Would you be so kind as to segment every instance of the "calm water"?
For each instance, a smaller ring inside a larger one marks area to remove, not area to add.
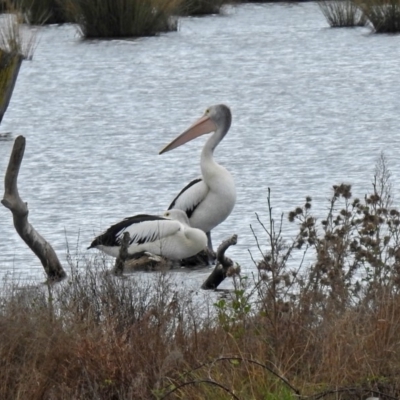
[[[400,163],[397,158],[400,147],[398,56],[400,36],[374,35],[367,28],[347,29],[330,29],[315,3],[296,5],[274,4],[240,6],[228,9],[225,16],[181,19],[179,32],[131,41],[81,41],[73,26],[50,27],[40,30],[39,42],[32,62],[23,63],[11,103],[1,126],[1,132],[11,131],[13,136],[24,135],[28,141],[18,184],[22,198],[29,203],[30,220],[37,230],[48,239],[64,259],[67,244],[83,256],[90,256],[96,252],[84,250],[94,236],[121,218],[138,213],[161,213],[183,185],[199,174],[199,157],[204,137],[163,156],[156,155],[160,149],[201,115],[207,106],[223,102],[231,107],[233,114],[232,128],[216,152],[216,158],[231,171],[236,180],[238,195],[236,208],[230,218],[214,231],[214,244],[235,233],[239,233],[239,244],[228,253],[249,271],[254,269],[247,249],[255,250],[255,243],[249,225],[256,225],[261,241],[265,240],[254,217],[257,211],[266,222],[267,187],[271,188],[275,217],[301,204],[306,195],[312,195],[317,213],[323,215],[332,184],[344,181],[353,184],[353,192],[361,196],[370,190],[375,161],[381,151],[385,151],[394,179],[394,196],[399,199]],[[10,272],[20,279],[43,279],[42,267],[15,232],[10,212],[0,206],[0,277]],[[0,141],[0,174],[3,178],[13,141]],[[207,272],[198,272],[187,275],[194,283],[202,281]],[[287,222],[285,231],[290,235],[293,229]]]

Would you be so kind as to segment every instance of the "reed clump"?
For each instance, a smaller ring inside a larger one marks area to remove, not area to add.
[[[400,33],[400,0],[371,0],[361,1],[357,0],[358,5],[366,17],[372,25],[376,33]]]
[[[8,107],[14,89],[21,65],[23,59],[31,59],[34,51],[35,41],[35,34],[23,27],[21,23],[22,19],[21,13],[15,13],[0,15],[0,124]]]
[[[298,226],[293,240],[283,239],[284,215],[275,220],[269,194],[268,199],[269,219],[259,224],[266,237],[255,236],[261,255],[254,257],[257,268],[253,276],[233,276],[234,288],[231,292],[220,295],[207,292],[208,302],[186,289],[170,275],[161,274],[123,279],[94,271],[102,267],[101,261],[86,262],[86,269],[80,273],[71,261],[70,280],[59,286],[24,288],[4,284],[0,302],[0,398],[53,399],[73,398],[198,399],[349,399],[375,397],[382,399],[398,399],[400,393],[400,212],[393,206],[390,190],[390,173],[382,156],[376,167],[371,193],[361,199],[354,197],[350,184],[333,185],[327,216],[319,221],[313,214],[313,202],[310,197],[288,214],[289,222]]]
[[[217,14],[221,13],[223,5],[227,3],[227,0],[183,0],[180,7],[180,14],[183,15],[200,16],[204,15]]]
[[[60,0],[9,0],[12,8],[17,10],[23,14],[25,22],[32,25],[55,24],[59,24],[67,22],[72,22],[68,19],[68,15],[64,6],[65,2]]]
[[[318,0],[318,5],[324,16],[331,27],[346,27],[365,26],[367,23],[367,19],[365,15],[361,11],[359,6],[352,0]]]
[[[153,36],[165,32],[177,30],[177,20],[174,15],[180,4],[181,0],[93,0],[89,1],[85,0],[66,0],[65,4],[72,19],[78,23],[82,35],[86,38],[121,38],[147,36]]]

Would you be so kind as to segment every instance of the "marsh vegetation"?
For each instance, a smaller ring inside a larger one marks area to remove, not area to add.
[[[117,278],[105,273],[101,258],[86,261],[85,271],[79,270],[71,256],[69,281],[57,286],[21,288],[17,284],[4,282],[0,304],[0,396],[7,400],[19,394],[27,398],[102,398],[169,399],[190,398],[240,399],[255,398],[281,399],[310,398],[343,399],[364,398],[374,394],[382,399],[395,399],[400,395],[399,365],[400,265],[400,213],[392,204],[390,174],[383,156],[378,161],[370,193],[362,199],[353,196],[349,184],[334,185],[326,218],[318,221],[312,214],[312,198],[306,197],[304,203],[282,218],[274,219],[271,196],[268,198],[270,221],[259,221],[264,230],[264,237],[255,237],[256,242],[268,248],[261,259],[255,260],[258,274],[235,277],[233,291],[204,297],[195,290],[187,290],[170,275],[162,273],[146,277]],[[298,227],[298,233],[288,241],[281,238],[286,218]],[[295,251],[305,254],[299,265],[293,265],[291,258]],[[312,253],[311,263],[304,262],[307,253]]]

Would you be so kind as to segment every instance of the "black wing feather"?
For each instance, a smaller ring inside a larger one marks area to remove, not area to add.
[[[197,178],[193,180],[182,189],[179,193],[174,199],[168,208],[168,210],[173,209],[175,206],[176,202],[181,195],[187,190],[194,185],[202,181],[204,179],[200,178]],[[200,203],[199,203],[195,205],[190,209],[184,210],[186,213],[189,219],[197,207]]]
[[[143,222],[148,221],[160,220],[164,220],[167,218],[160,217],[158,216],[143,214],[128,217],[117,223],[113,225],[109,228],[101,235],[95,238],[91,244],[87,249],[93,248],[99,245],[112,246],[119,246],[121,239],[123,231],[130,226],[134,224]],[[146,239],[140,239],[136,242],[139,244],[142,244],[149,240],[148,238]],[[135,241],[136,236],[131,238],[130,244]]]

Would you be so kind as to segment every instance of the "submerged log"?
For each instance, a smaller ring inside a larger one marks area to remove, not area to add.
[[[201,288],[205,290],[209,290],[216,289],[222,282],[227,276],[231,276],[240,272],[239,266],[235,263],[229,258],[225,257],[225,253],[228,248],[232,245],[237,245],[237,235],[235,234],[229,239],[223,242],[219,247],[217,251],[217,263],[213,271],[202,285]]]
[[[60,262],[53,248],[33,227],[28,220],[28,216],[29,212],[27,203],[23,202],[19,195],[17,183],[18,176],[24,153],[26,140],[23,136],[18,136],[15,140],[5,177],[4,185],[5,189],[4,195],[1,203],[12,212],[14,225],[16,231],[34,253],[40,260],[45,270],[49,281],[61,281],[66,275]]]
[[[23,58],[22,54],[14,53],[10,53],[3,51],[5,50],[0,49],[0,124],[8,107],[14,89],[21,65]]]

